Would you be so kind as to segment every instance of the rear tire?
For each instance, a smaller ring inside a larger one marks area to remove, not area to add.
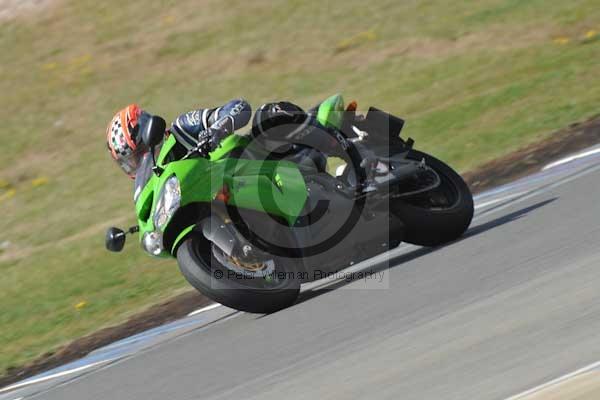
[[[216,259],[211,248],[213,244],[209,242],[201,235],[191,235],[179,248],[177,252],[177,259],[181,272],[189,283],[196,289],[211,299],[228,307],[243,311],[254,313],[271,313],[293,305],[298,296],[300,288],[300,281],[293,260],[283,260],[277,257],[273,257],[276,267],[277,276],[287,276],[275,287],[261,287],[260,278],[244,278],[240,274],[236,275]]]
[[[402,220],[405,225],[405,233],[403,241],[422,246],[436,246],[453,241],[462,236],[469,226],[473,217],[474,209],[472,194],[462,177],[446,164],[430,155],[412,149],[406,158],[420,161],[425,158],[425,163],[437,172],[442,181],[440,187],[424,194],[416,195],[412,197],[393,200],[390,206],[393,213]],[[452,199],[446,207],[427,205],[435,196],[445,196]]]

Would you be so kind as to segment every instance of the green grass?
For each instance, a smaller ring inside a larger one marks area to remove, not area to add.
[[[291,99],[307,107],[338,91],[357,101],[365,108],[372,104],[408,119],[405,134],[415,138],[418,148],[429,151],[463,171],[536,140],[556,129],[600,112],[600,40],[590,30],[600,31],[600,11],[596,0],[552,1],[548,0],[424,1],[252,1],[231,0],[226,6],[215,0],[124,1],[58,0],[53,8],[0,25],[0,122],[1,155],[0,180],[0,242],[11,242],[0,254],[0,371],[27,361],[78,336],[125,319],[128,315],[187,287],[173,261],[157,261],[145,256],[134,242],[120,255],[107,254],[103,248],[103,234],[106,226],[133,224],[132,184],[109,159],[104,142],[106,124],[116,110],[133,101],[168,118],[195,107],[216,105],[233,97],[244,96],[254,104],[276,99]],[[43,177],[48,183],[35,185],[31,181]],[[79,310],[74,306],[82,301],[87,304]]]

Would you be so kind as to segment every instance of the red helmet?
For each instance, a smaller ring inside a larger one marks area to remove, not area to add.
[[[123,170],[127,174],[133,178],[140,163],[142,157],[146,150],[144,145],[141,143],[141,139],[139,133],[139,118],[142,113],[142,111],[137,104],[131,104],[117,113],[113,118],[107,128],[107,145],[112,157]]]

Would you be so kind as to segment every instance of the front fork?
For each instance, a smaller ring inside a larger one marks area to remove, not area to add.
[[[204,237],[218,247],[223,253],[232,258],[239,260],[244,263],[254,263],[267,259],[265,253],[251,243],[239,232],[230,218],[226,216],[226,212],[218,206],[212,206],[211,215],[205,218],[198,224]]]

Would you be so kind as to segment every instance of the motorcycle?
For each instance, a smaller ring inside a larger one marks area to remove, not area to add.
[[[201,142],[195,150],[183,152],[172,134],[165,137],[166,121],[154,115],[141,130],[143,142],[153,150],[145,155],[135,178],[134,195],[137,224],[127,231],[112,227],[106,233],[106,248],[111,251],[122,251],[127,234],[138,233],[142,248],[152,256],[176,258],[181,272],[192,286],[211,299],[234,309],[257,313],[270,313],[295,304],[302,283],[313,281],[396,247],[402,242],[425,246],[438,246],[459,238],[468,228],[473,216],[473,199],[469,188],[457,172],[433,156],[413,149],[414,140],[399,137],[404,124],[402,119],[372,107],[365,116],[356,114],[356,105],[352,103],[346,107],[340,94],[326,100],[309,112],[339,148],[336,158],[325,162],[338,162],[336,172],[332,174],[312,149],[300,160],[295,160],[286,141],[269,145],[268,140],[259,140],[251,135],[232,134],[222,140],[220,146],[204,157],[201,151],[207,144]]]

